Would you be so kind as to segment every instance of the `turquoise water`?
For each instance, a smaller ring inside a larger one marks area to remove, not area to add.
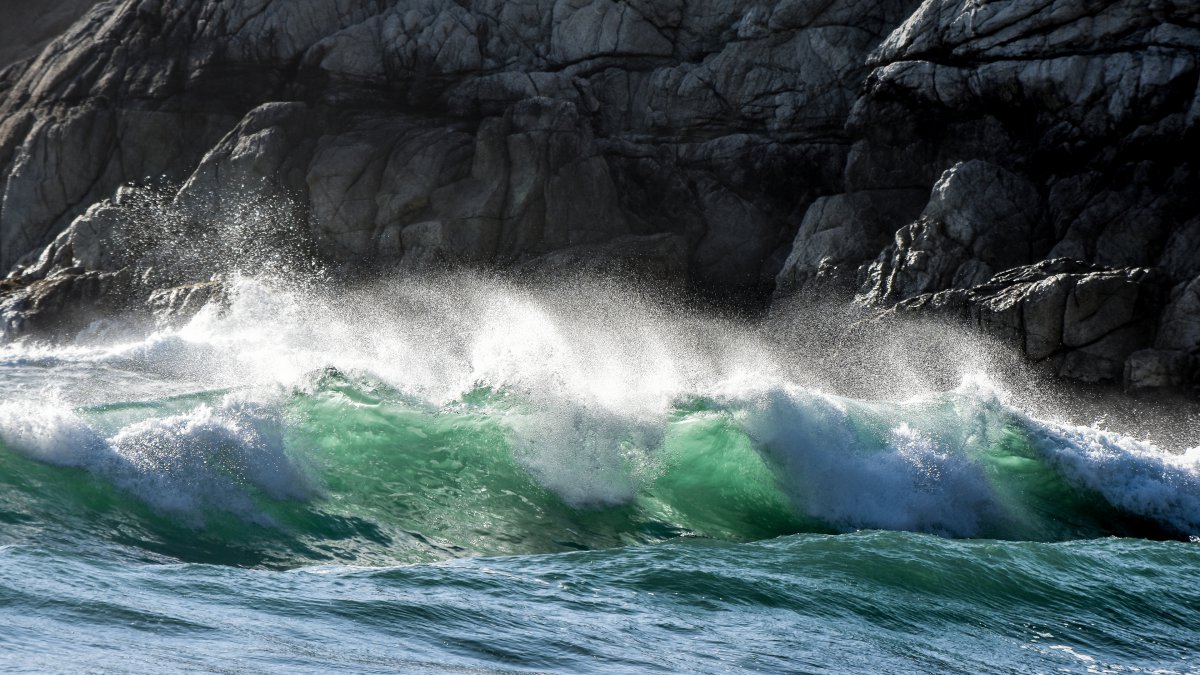
[[[0,345],[0,606],[2,666],[25,670],[212,671],[745,671],[1017,672],[1059,670],[1194,672],[1200,667],[1200,448],[1171,452],[1113,431],[1038,419],[1014,405],[984,371],[967,375],[957,388],[876,399],[833,394],[783,347],[727,323],[664,310],[644,297],[546,297],[494,284],[396,287],[369,313],[355,313],[361,302],[242,281],[228,306],[208,310],[186,325],[135,334],[100,324],[73,345]]]

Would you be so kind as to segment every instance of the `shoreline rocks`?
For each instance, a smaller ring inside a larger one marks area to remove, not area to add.
[[[1200,342],[1200,22],[1195,3],[1063,0],[825,2],[738,0],[425,0],[415,3],[345,0],[293,3],[108,0],[70,4],[79,19],[45,46],[30,32],[0,75],[0,270],[10,277],[0,297],[12,316],[80,312],[112,274],[145,280],[133,304],[140,307],[153,292],[209,280],[205,257],[267,266],[306,255],[340,274],[462,265],[492,267],[532,276],[587,271],[640,276],[696,294],[757,307],[798,294],[854,301],[867,314],[939,313],[1010,338],[1033,360],[1046,361],[1063,377],[1144,387],[1196,387]],[[130,184],[160,186],[150,206],[133,207]],[[158,294],[154,306],[190,305],[172,291]],[[33,0],[19,0],[11,11],[34,9]]]
[[[1132,388],[1149,387],[1151,379],[1172,379],[1151,372],[1183,363],[1142,353],[1154,345],[1158,319],[1166,299],[1166,279],[1161,272],[1143,268],[1107,269],[1062,258],[1007,270],[974,287],[922,294],[900,301],[881,315],[889,318],[917,312],[944,316],[1009,340],[1032,361],[1045,363],[1061,377],[1089,383],[1123,383]],[[1178,387],[1188,383],[1192,373],[1185,371],[1172,380]]]

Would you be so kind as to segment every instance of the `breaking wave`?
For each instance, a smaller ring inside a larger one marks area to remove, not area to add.
[[[250,279],[238,281],[227,307],[211,306],[186,324],[134,341],[53,347],[7,344],[1,354],[14,393],[0,404],[0,516],[13,540],[34,523],[176,559],[284,566],[333,561],[358,564],[609,547],[689,536],[748,542],[792,533],[900,530],[948,536],[1050,541],[1113,535],[1176,539],[1200,535],[1200,447],[1177,453],[1102,429],[1039,420],[1012,405],[985,374],[967,375],[953,391],[927,391],[890,401],[832,394],[772,342],[721,321],[668,311],[635,295],[598,302],[595,289],[546,297],[487,280],[396,286],[383,306],[278,288]]]

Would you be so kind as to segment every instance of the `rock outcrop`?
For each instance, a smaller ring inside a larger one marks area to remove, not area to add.
[[[19,288],[20,292],[7,294],[0,298],[0,337],[25,333],[59,333],[73,336],[87,329],[92,323],[129,310],[134,306],[129,303],[134,285],[129,268],[116,272],[87,271],[77,266],[57,270],[51,275]]]
[[[229,191],[285,194],[302,206],[306,228],[322,253],[341,264],[400,262],[410,241],[423,257],[431,245],[446,259],[507,266],[569,247],[595,245],[628,236],[679,235],[687,244],[687,277],[693,286],[724,292],[769,292],[805,207],[821,194],[835,191],[849,145],[843,126],[867,70],[866,57],[915,7],[913,0],[837,3],[544,1],[400,2],[333,0],[309,3],[134,1],[103,3],[11,77],[0,108],[0,170],[7,178],[0,221],[0,267],[11,268],[124,183],[154,178],[183,184],[177,200],[201,208],[224,200]]]
[[[1012,339],[1031,360],[1048,362],[1060,375],[1085,382],[1120,381],[1126,373],[1126,361],[1132,355],[1155,345],[1156,324],[1166,298],[1167,279],[1159,271],[1142,268],[1107,269],[1062,258],[1007,270],[969,288],[956,288],[914,296],[895,304],[887,313],[893,315],[915,312],[938,313],[972,324],[988,332]],[[1138,368],[1130,372],[1134,386],[1149,386]]]
[[[0,71],[14,63],[33,57],[53,39],[65,30],[96,4],[98,0],[57,0],[53,3],[37,2],[6,2],[0,5]]]
[[[1195,384],[1194,360],[1200,345],[1183,327],[1193,316],[1186,291],[1198,277],[1200,185],[1200,5],[1172,2],[1086,2],[1070,0],[1016,0],[984,3],[927,1],[871,54],[872,71],[846,125],[854,140],[844,174],[847,197],[889,190],[923,190],[929,197],[923,210],[895,228],[888,244],[852,259],[842,253],[848,246],[805,240],[802,227],[776,292],[804,292],[791,280],[813,275],[814,260],[841,260],[816,276],[838,280],[866,306],[896,306],[896,310],[950,311],[990,332],[1012,336],[1033,360],[1051,360],[1058,373],[1081,380],[1124,381],[1131,387]],[[1084,288],[1121,330],[1096,334],[1089,313],[1064,311],[1060,303]],[[825,225],[858,232],[893,225],[874,215]]]
[[[64,5],[63,12],[88,12],[34,56],[33,36],[0,76],[0,257],[10,312],[64,270],[129,276],[131,304],[142,306],[155,290],[206,281],[205,252],[217,247],[226,261],[250,250],[284,249],[313,255],[336,273],[460,265],[498,267],[533,276],[575,270],[631,275],[756,304],[797,293],[856,299],[863,307],[943,312],[1007,336],[1067,377],[1144,386],[1189,386],[1200,349],[1200,85],[1200,5],[1176,0],[885,0],[834,2],[827,0],[313,0],[309,2],[107,0]],[[155,197],[130,201],[129,184],[152,186]],[[29,13],[27,0],[6,11]]]

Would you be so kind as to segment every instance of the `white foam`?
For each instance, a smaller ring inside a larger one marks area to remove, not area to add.
[[[35,460],[62,466],[86,466],[94,462],[96,457],[108,450],[104,439],[68,407],[58,402],[7,401],[0,403],[0,440],[10,448]]]
[[[1034,419],[1002,403],[1002,393],[986,378],[972,376],[953,392],[916,398],[904,403],[866,403],[784,386],[763,393],[750,402],[725,401],[730,410],[738,410],[744,428],[783,469],[785,483],[801,511],[842,529],[867,528],[910,530],[957,536],[974,536],[995,532],[1039,534],[1026,529],[1028,513],[1010,511],[1026,505],[1008,503],[990,476],[986,456],[1011,428],[1024,429],[1034,453],[1067,485],[1096,494],[1120,511],[1150,519],[1189,535],[1200,532],[1200,447],[1174,455],[1145,442],[1094,428],[1063,426]],[[1020,495],[1019,475],[997,477]]]
[[[554,492],[567,503],[579,507],[607,506],[631,502],[657,476],[660,466],[656,456],[663,442],[666,420],[659,418],[632,418],[599,408],[591,409],[584,405],[561,403],[546,405],[545,399],[539,399],[538,404],[523,413],[505,415],[505,422],[511,430],[510,441],[515,457],[540,484]]]
[[[901,403],[869,403],[820,394],[805,374],[805,362],[765,336],[727,322],[665,310],[652,301],[616,288],[564,286],[549,293],[524,290],[491,278],[464,275],[451,279],[387,283],[335,293],[284,287],[263,279],[233,278],[227,310],[210,307],[182,327],[120,344],[46,348],[29,345],[0,347],[0,363],[51,365],[87,364],[235,390],[241,402],[140,423],[103,439],[65,408],[0,407],[7,443],[40,460],[93,467],[108,462],[123,463],[133,489],[166,508],[194,511],[212,507],[205,494],[225,493],[230,510],[247,508],[245,484],[279,498],[307,495],[304,478],[283,451],[269,406],[253,409],[244,401],[311,384],[313,373],[327,367],[370,376],[437,410],[483,385],[512,392],[524,407],[504,413],[517,458],[538,481],[575,505],[628,502],[657,473],[657,453],[675,403],[694,395],[718,400],[784,471],[786,485],[801,510],[841,527],[903,529],[972,537],[1006,520],[1003,505],[977,457],[1014,418],[1027,428],[1046,430],[1040,452],[1073,484],[1096,491],[1116,507],[1198,532],[1197,451],[1177,458],[1152,446],[1091,429],[1047,425],[1005,406],[1003,392],[982,372],[968,372],[958,390],[938,395],[916,386]],[[106,389],[92,398],[103,401],[130,394]]]
[[[999,522],[1005,515],[982,470],[964,451],[965,436],[945,433],[927,417],[909,414],[911,421],[897,421],[884,414],[872,419],[851,420],[853,402],[792,387],[771,390],[741,412],[743,427],[783,470],[785,484],[801,512],[844,530],[861,528],[920,531],[960,537],[978,536],[986,525]]]
[[[226,511],[258,523],[272,523],[256,506],[254,493],[261,492],[273,499],[306,499],[318,493],[308,474],[284,451],[279,417],[269,409],[228,396],[218,406],[200,405],[185,413],[140,421],[125,426],[106,438],[78,414],[60,404],[25,402],[0,404],[0,439],[10,448],[38,461],[86,469],[125,489],[157,509],[186,517],[194,524],[201,524],[207,511]]]
[[[1092,427],[1060,425],[1032,420],[1031,423],[1042,430],[1037,446],[1065,479],[1075,486],[1096,492],[1117,509],[1170,525],[1188,535],[1200,535],[1200,446],[1179,454],[1167,453],[1149,443]]]

